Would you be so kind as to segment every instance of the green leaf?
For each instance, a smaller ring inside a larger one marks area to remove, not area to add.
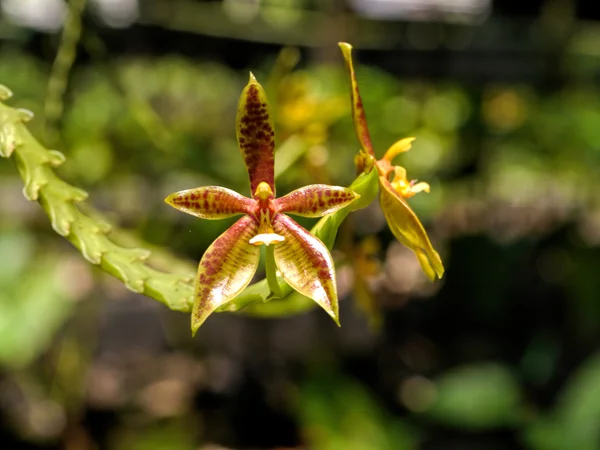
[[[359,384],[334,373],[324,373],[312,374],[301,386],[298,397],[299,403],[298,407],[300,424],[307,441],[307,447],[322,450],[350,449],[355,450],[408,450],[417,448],[417,440],[415,434],[406,424],[387,413],[369,393]]]
[[[0,365],[16,368],[26,366],[46,348],[55,333],[67,318],[73,307],[74,303],[65,290],[65,284],[60,280],[56,264],[48,259],[33,259],[32,249],[33,243],[26,234],[15,232],[3,232],[0,236],[0,264],[5,270],[0,277],[0,351]]]
[[[564,449],[593,450],[600,448],[600,434],[599,430],[600,418],[600,353],[596,353],[580,367],[570,379],[564,389],[560,394],[554,410],[549,416],[542,417],[526,430],[525,439],[533,449],[546,450],[560,450]]]
[[[434,396],[432,403],[424,409],[424,414],[429,417],[444,424],[473,429],[484,429],[517,425],[523,419],[522,402],[522,393],[518,382],[514,375],[505,367],[491,363],[481,363],[457,368],[445,373],[435,381]],[[418,391],[411,394],[418,397]]]

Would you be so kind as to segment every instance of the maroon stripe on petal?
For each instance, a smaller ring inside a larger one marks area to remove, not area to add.
[[[229,217],[240,214],[249,214],[254,210],[255,201],[245,197],[232,190],[218,186],[206,186],[198,188],[192,189],[177,192],[170,195],[164,201],[177,209],[200,218],[209,219],[220,219]]]
[[[350,204],[360,196],[348,188],[326,185],[309,185],[293,191],[281,198],[275,199],[275,205],[277,210],[284,213],[294,214],[306,217],[320,217],[334,212]]]
[[[252,245],[247,242],[258,232],[258,223],[250,216],[243,216],[213,242],[202,257],[199,265],[196,283],[195,298],[192,314],[192,329],[194,333],[212,312],[220,306],[232,300],[249,284],[256,271],[259,260],[259,247]]]
[[[365,112],[356,77],[352,59],[352,46],[346,43],[339,43],[346,65],[351,85],[351,94],[353,121],[358,139],[363,149],[370,155],[375,156],[369,131]]]

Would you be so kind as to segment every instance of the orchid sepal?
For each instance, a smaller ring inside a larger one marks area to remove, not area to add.
[[[276,200],[276,206],[279,212],[313,218],[328,215],[341,209],[358,199],[361,196],[351,189],[337,186],[319,185],[309,185],[295,190],[284,196]]]
[[[339,45],[343,55],[349,75],[351,87],[352,114],[355,127],[356,135],[364,151],[370,155],[375,156],[369,130],[367,123],[366,116],[357,81],[352,59],[352,47],[349,43],[340,42]]]
[[[269,106],[265,91],[251,72],[249,80],[239,99],[236,121],[236,133],[238,142],[249,176],[251,193],[254,195],[256,189],[261,182],[266,182],[275,194],[274,171],[274,127],[273,120],[269,112]]]
[[[337,291],[333,259],[328,249],[319,239],[312,235],[288,216],[281,214],[276,217],[273,223],[275,231],[285,237],[286,245],[279,245],[274,248],[275,261],[280,272],[285,281],[296,291],[312,299],[328,313],[339,326],[339,315]],[[306,276],[310,274],[314,276]]]
[[[232,190],[219,186],[205,186],[197,188],[180,191],[171,194],[165,198],[165,202],[175,208],[186,213],[200,218],[217,220],[230,217],[241,214],[248,214],[252,212],[252,201]]]
[[[192,309],[191,326],[193,335],[211,313],[237,296],[251,281],[258,267],[260,251],[258,247],[249,243],[249,239],[259,229],[256,222],[251,216],[247,215],[237,221],[214,241],[204,254],[199,264],[195,292],[195,301]]]
[[[424,272],[431,281],[434,281],[437,277],[441,278],[444,272],[444,268],[440,257],[433,247],[424,228],[415,213],[387,179],[380,177],[381,190],[380,197],[380,202],[385,216],[393,235],[403,244],[415,253]]]

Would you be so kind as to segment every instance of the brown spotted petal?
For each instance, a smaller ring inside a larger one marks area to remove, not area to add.
[[[201,259],[198,270],[194,303],[192,313],[192,329],[193,335],[210,314],[220,306],[227,303],[239,294],[250,282],[258,267],[260,247],[249,244],[249,240],[258,232],[258,223],[250,216],[243,216],[213,242]]]
[[[352,189],[342,187],[317,184],[303,187],[293,191],[283,197],[279,198],[274,201],[279,212],[289,213],[306,217],[320,217],[334,212],[348,205],[360,197]]]
[[[354,125],[357,137],[363,149],[372,156],[375,156],[369,131],[365,112],[360,94],[358,85],[353,65],[352,56],[352,47],[350,44],[341,42],[339,46],[342,52],[346,65],[350,80],[351,90],[352,112]]]
[[[424,228],[416,215],[401,195],[395,191],[390,182],[385,177],[379,177],[381,189],[380,194],[380,203],[388,224],[394,236],[403,244],[415,252],[423,270],[430,280],[434,281],[436,277],[441,278],[444,272],[444,268],[440,257],[433,247]]]
[[[237,117],[237,138],[249,175],[252,196],[254,196],[257,187],[260,182],[266,182],[275,194],[274,175],[274,130],[273,121],[269,114],[269,108],[265,91],[250,72],[250,80],[240,96]]]
[[[294,220],[283,214],[278,214],[273,221],[273,229],[278,234],[284,236],[285,240],[274,248],[275,262],[285,281],[295,290],[312,299],[324,309],[334,320],[339,325],[337,290],[336,286],[334,266],[331,255],[325,245],[298,224]]]
[[[208,219],[221,219],[240,214],[251,214],[254,203],[252,200],[241,195],[236,192],[226,188],[218,186],[206,186],[172,193],[164,201],[179,210],[197,217]]]

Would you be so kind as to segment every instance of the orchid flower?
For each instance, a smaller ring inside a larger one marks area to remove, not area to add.
[[[350,78],[353,122],[357,136],[362,148],[356,159],[357,167],[360,172],[368,173],[373,169],[377,170],[379,176],[380,196],[380,203],[387,222],[394,236],[403,244],[415,253],[424,272],[432,282],[437,277],[441,278],[444,272],[444,268],[440,257],[433,247],[426,232],[417,216],[407,203],[407,199],[420,192],[429,192],[430,187],[427,183],[414,180],[408,181],[406,170],[400,166],[393,166],[392,161],[398,155],[409,150],[412,142],[415,138],[411,137],[402,139],[391,146],[387,151],[382,159],[377,160],[372,144],[365,113],[354,70],[351,53],[352,45],[345,43],[338,44],[342,51]]]
[[[315,301],[339,324],[337,295],[334,266],[330,252],[322,242],[285,214],[287,213],[307,217],[321,217],[342,209],[360,196],[348,188],[325,185],[311,185],[300,188],[280,198],[275,198],[274,167],[274,129],[265,92],[252,74],[240,97],[237,116],[237,139],[249,176],[252,199],[226,188],[217,186],[206,186],[174,193],[164,200],[176,209],[204,219],[220,219],[242,214],[241,218],[215,240],[207,250],[199,263],[192,314],[192,330],[194,334],[208,316],[218,308],[232,300],[245,289],[252,279],[258,267],[260,251],[259,245],[267,245],[267,278],[274,277],[275,271],[269,264],[275,263],[282,277],[292,288]],[[278,290],[276,278],[272,288]]]

